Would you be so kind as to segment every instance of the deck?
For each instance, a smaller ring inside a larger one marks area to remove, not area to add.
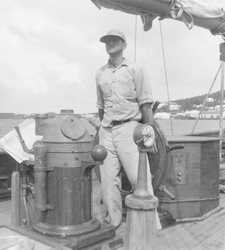
[[[183,222],[176,222],[171,226],[164,229],[158,232],[158,239],[157,250],[225,250],[225,194],[220,193],[220,206],[216,209],[210,213],[204,219],[199,221]],[[104,205],[100,205],[100,193],[99,182],[95,179],[93,182],[93,213],[95,217],[101,220],[105,214],[105,210]],[[11,225],[11,199],[4,199],[0,201],[0,225]],[[125,220],[121,225],[116,231],[116,235],[120,238],[121,237],[125,237],[125,231],[126,225]],[[124,250],[124,247],[119,247],[118,250]],[[103,242],[103,246],[107,246],[107,242]],[[102,248],[86,248],[89,249],[100,249]],[[103,249],[111,249],[109,248],[105,247]]]

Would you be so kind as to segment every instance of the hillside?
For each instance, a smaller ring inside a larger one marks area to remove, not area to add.
[[[203,104],[207,95],[206,93],[205,95],[197,96],[189,98],[183,99],[173,100],[173,103],[180,105],[180,111],[186,111],[190,110],[197,109],[199,110]],[[212,93],[207,98],[211,100],[205,103],[205,109],[219,105],[220,105],[221,96],[221,92],[219,90],[218,92]],[[164,106],[160,108],[159,107],[158,111],[168,111],[168,106]],[[225,92],[224,93],[225,95]]]
[[[196,109],[200,110],[204,102],[207,95],[208,94],[204,94],[204,95],[192,97],[190,98],[173,100],[172,102],[177,104],[180,105],[180,110],[178,111],[186,111]],[[214,106],[220,105],[221,96],[221,92],[220,91],[213,93],[210,94],[208,98],[212,100],[205,103],[205,109],[207,109],[211,107],[216,107]],[[23,119],[27,117],[25,114],[7,113],[0,113],[0,119]],[[165,103],[165,106],[161,106],[163,107],[157,109],[157,112],[168,112],[168,104]],[[94,115],[98,115],[95,113],[91,114]],[[225,96],[225,90],[224,92],[224,98]]]
[[[176,103],[180,105],[182,110],[190,110],[195,108],[195,107],[203,104],[205,99],[207,95],[206,94],[204,95],[198,96],[190,98],[184,99],[180,99],[175,101]],[[205,106],[206,107],[210,107],[218,105],[220,105],[221,97],[221,92],[220,91],[210,94],[208,98],[212,98],[214,100],[211,102],[207,102]]]

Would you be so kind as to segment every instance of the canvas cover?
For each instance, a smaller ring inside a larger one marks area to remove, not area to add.
[[[19,164],[26,161],[30,161],[34,162],[34,154],[30,154],[26,152],[24,152],[24,150],[22,146],[21,141],[15,129],[13,129],[13,130],[0,139],[0,149],[2,149],[14,158]],[[28,118],[18,125],[21,135],[29,151],[30,150],[32,149],[35,142],[41,140],[43,136],[41,136],[35,135],[35,120],[32,118]]]
[[[198,25],[198,23],[195,19],[195,17],[202,18],[203,22],[201,20],[201,27],[204,27],[204,20],[206,20],[205,28],[210,29],[213,34],[225,34],[225,0],[163,0],[154,1],[148,0],[143,1],[129,0],[90,0],[99,8],[104,7],[109,9],[118,10],[127,13],[131,14],[140,15],[143,23],[143,27],[145,31],[151,29],[153,20],[157,17],[160,17],[161,19],[168,18],[172,18],[183,21],[189,29],[193,27],[194,24]],[[168,6],[166,10],[165,12],[165,6]]]
[[[209,18],[213,18],[222,17],[225,13],[225,0],[197,0],[199,1],[193,0],[176,0],[177,4],[181,4],[182,8],[186,11],[196,16],[200,17]]]

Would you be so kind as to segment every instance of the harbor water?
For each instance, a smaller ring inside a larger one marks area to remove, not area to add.
[[[195,127],[196,122],[196,120],[178,120],[160,119],[162,120],[157,120],[158,123],[166,135],[184,135],[191,134],[195,126],[194,133],[196,132],[219,131],[219,120],[200,120],[198,121],[196,126]],[[0,138],[1,138],[12,130],[14,129],[14,127],[18,125],[24,121],[25,120],[19,119],[0,119]],[[95,133],[95,128],[90,125],[89,124],[87,119],[84,124],[88,124],[87,128],[90,132],[92,129],[91,134]]]

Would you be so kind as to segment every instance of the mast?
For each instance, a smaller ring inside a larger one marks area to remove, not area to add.
[[[220,118],[219,135],[220,139],[221,137],[220,144],[220,156],[222,159],[222,150],[223,134],[223,108],[224,92],[224,70],[225,54],[225,43],[221,43],[220,46],[220,50],[221,70],[221,96],[220,113]]]

